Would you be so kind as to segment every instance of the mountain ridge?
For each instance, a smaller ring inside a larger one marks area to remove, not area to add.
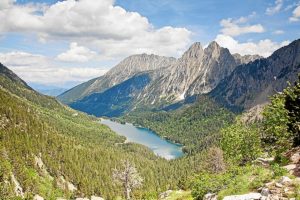
[[[227,76],[242,62],[250,62],[259,56],[250,56],[246,57],[240,56],[238,61],[229,51],[229,50],[220,46],[215,42],[210,43],[204,50],[200,42],[195,42],[179,59],[167,58],[163,58],[153,55],[142,54],[126,58],[115,67],[110,70],[107,74],[97,79],[92,80],[88,87],[91,88],[105,88],[107,89],[94,92],[89,95],[85,95],[80,99],[69,104],[73,108],[81,110],[89,111],[88,113],[100,116],[105,113],[116,113],[112,110],[119,106],[113,106],[106,100],[111,98],[106,96],[105,90],[110,90],[112,87],[117,86],[124,89],[125,82],[131,80],[137,84],[140,84],[132,79],[132,75],[142,73],[147,74],[151,77],[150,81],[145,84],[142,90],[135,91],[131,94],[127,94],[126,96],[131,95],[123,109],[121,108],[123,114],[139,107],[150,108],[159,107],[170,104],[196,94],[205,94],[211,91],[223,78]],[[147,60],[146,65],[140,68],[134,65],[141,62],[132,62],[132,57],[140,60],[144,58]],[[107,110],[88,109],[84,107],[100,108],[98,107],[105,103]],[[113,96],[115,104],[119,98],[120,102],[125,96],[115,95],[109,92]],[[153,61],[148,61],[154,58],[158,60],[158,64],[153,66]],[[97,96],[98,101],[94,101],[95,96]],[[79,93],[82,85],[79,85]],[[116,72],[123,72],[116,75]],[[103,99],[102,103],[99,99]],[[125,65],[125,70],[122,70]],[[108,98],[103,98],[104,95]],[[110,87],[111,84],[115,86]]]
[[[216,99],[220,103],[227,107],[237,111],[250,108],[256,105],[265,103],[270,95],[280,92],[286,87],[288,81],[294,82],[297,78],[297,73],[300,73],[300,39],[297,39],[288,45],[277,50],[270,56],[267,58],[262,58],[250,63],[243,65],[241,65],[235,69],[231,75],[221,81],[221,82],[209,95]]]
[[[152,54],[148,55],[149,54],[138,54],[127,57],[123,60],[104,75],[97,78],[92,79],[75,87],[70,89],[57,97],[61,102],[68,104],[80,99],[93,93],[97,93],[102,92],[109,88],[118,84],[132,77],[136,74],[143,71],[147,71],[161,68],[166,67],[176,60],[176,59],[172,57],[168,57],[160,56]]]

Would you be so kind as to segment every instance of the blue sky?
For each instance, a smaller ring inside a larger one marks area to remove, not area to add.
[[[179,57],[193,42],[200,41],[204,47],[213,40],[217,41],[220,45],[229,49],[232,53],[249,54],[258,54],[267,57],[275,50],[300,37],[300,0],[172,0],[81,0],[77,1],[71,0],[66,1],[44,0],[0,0],[0,19],[4,22],[0,26],[0,62],[6,65],[28,82],[66,87],[82,82],[101,75],[128,55],[140,53],[152,53],[167,56]]]

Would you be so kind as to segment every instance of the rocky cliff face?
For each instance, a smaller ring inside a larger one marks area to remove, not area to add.
[[[67,104],[71,103],[84,97],[94,93],[102,92],[109,88],[118,84],[132,77],[138,73],[147,71],[152,70],[157,70],[161,68],[168,67],[177,60],[171,57],[167,57],[159,56],[151,54],[152,55],[142,54],[138,55],[133,55],[126,58],[114,67],[103,76],[100,77],[79,85],[64,93],[58,96],[58,99]]]
[[[270,57],[259,59],[244,65],[239,66],[212,91],[210,95],[216,99],[220,103],[234,110],[241,110],[250,108],[256,105],[265,103],[270,95],[283,90],[287,85],[287,81],[293,82],[297,79],[297,74],[300,73],[300,40],[296,40],[287,46],[281,48],[273,53]]]
[[[188,96],[191,96],[195,94],[204,94],[209,92],[216,87],[216,86],[222,79],[226,77],[234,70],[237,65],[251,61],[257,56],[249,57],[251,56],[245,57],[240,56],[236,59],[230,53],[228,49],[220,47],[216,42],[212,42],[207,48],[203,49],[200,43],[194,43],[174,64],[167,68],[161,69],[164,71],[163,76],[160,77],[149,86],[143,93],[144,101],[149,102],[158,102],[162,100],[173,102],[177,100],[181,100]]]

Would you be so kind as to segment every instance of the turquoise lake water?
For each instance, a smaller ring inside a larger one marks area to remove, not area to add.
[[[171,142],[165,139],[160,137],[152,131],[149,130],[149,129],[137,127],[133,125],[128,123],[124,124],[119,123],[109,120],[105,119],[101,119],[101,123],[106,125],[110,127],[112,130],[118,134],[126,137],[128,142],[132,142],[144,145],[151,149],[155,154],[168,160],[177,158],[183,156],[184,154],[182,151],[182,146]]]

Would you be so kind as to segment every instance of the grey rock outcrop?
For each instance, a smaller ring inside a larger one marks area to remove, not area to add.
[[[41,196],[36,194],[33,198],[33,200],[43,200],[45,199]]]
[[[104,198],[97,196],[91,196],[91,200],[104,200]]]
[[[12,182],[14,185],[14,191],[16,195],[17,196],[22,197],[23,199],[24,195],[23,189],[20,184],[16,178],[14,174],[11,174],[11,178]]]
[[[204,194],[203,200],[217,200],[218,199],[216,194],[214,193],[209,193],[205,195]]]
[[[242,195],[237,195],[227,196],[222,199],[224,200],[257,200],[261,199],[262,195],[259,193],[250,193]]]

